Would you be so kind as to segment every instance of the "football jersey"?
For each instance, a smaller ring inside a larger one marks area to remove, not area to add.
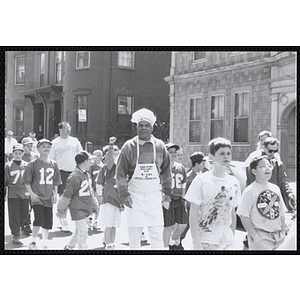
[[[29,198],[29,194],[22,181],[22,178],[26,168],[27,164],[26,162],[22,160],[19,166],[14,160],[12,160],[5,164],[5,184],[8,188],[8,198],[16,198],[27,199]]]
[[[70,174],[67,180],[65,189],[63,195],[65,198],[70,199],[69,207],[71,215],[72,220],[79,220],[89,216],[92,211],[94,199],[93,201],[93,192],[91,184],[91,175],[87,172],[83,172],[80,168],[76,167],[75,171]]]
[[[52,207],[51,199],[53,195],[53,187],[61,184],[61,179],[59,170],[56,162],[50,159],[46,162],[38,158],[28,163],[27,167],[24,173],[23,179],[23,183],[30,185],[33,192],[38,195],[40,200],[39,203],[34,203],[37,205],[39,204],[48,207]]]
[[[172,185],[171,198],[172,200],[176,200],[182,198],[183,190],[186,186],[186,173],[184,167],[181,163],[175,162],[173,167],[171,167]]]
[[[96,189],[96,185],[99,174],[100,171],[103,166],[103,165],[100,166],[94,162],[94,164],[93,162],[89,171],[90,175],[91,175],[92,183],[92,187],[95,191]]]

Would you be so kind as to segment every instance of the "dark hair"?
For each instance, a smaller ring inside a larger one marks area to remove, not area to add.
[[[67,121],[62,121],[64,122],[60,122],[58,125],[58,129],[62,129],[64,125],[68,124],[69,125],[71,124]]]
[[[249,167],[250,167],[250,170],[255,169],[257,169],[258,164],[261,160],[266,159],[269,161],[268,157],[265,155],[260,155],[262,156],[254,157],[252,160]]]
[[[279,145],[280,141],[273,137],[269,137],[264,141],[264,145],[266,148],[268,144],[275,145],[275,144]]]
[[[227,147],[231,149],[232,149],[231,143],[227,139],[220,137],[218,137],[211,140],[208,145],[210,149],[210,153],[213,155],[222,147]]]

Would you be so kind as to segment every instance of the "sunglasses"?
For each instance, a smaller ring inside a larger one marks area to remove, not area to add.
[[[277,153],[278,152],[278,148],[277,150],[271,150],[267,148],[265,149],[267,149],[269,153],[274,153],[272,152]]]

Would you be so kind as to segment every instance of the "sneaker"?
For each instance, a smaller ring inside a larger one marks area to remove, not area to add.
[[[70,232],[69,228],[68,227],[68,223],[66,219],[60,219],[60,222],[62,226],[62,231],[65,232]]]
[[[25,235],[29,235],[33,232],[32,231],[29,225],[27,225],[23,227],[23,232]]]
[[[105,248],[105,250],[115,250],[115,245],[107,245]]]
[[[14,236],[12,239],[12,243],[15,244],[22,245],[22,242],[19,241],[19,237]]]
[[[98,229],[97,225],[97,221],[95,221],[93,225],[93,230],[97,230]]]
[[[69,247],[71,246],[66,245],[63,250],[73,250],[73,248]]]
[[[93,218],[91,217],[87,217],[86,220],[88,228],[92,228],[92,226]]]
[[[37,245],[36,247],[36,242],[31,242],[29,245],[29,250],[38,250]]]
[[[146,242],[147,240],[145,236],[144,232],[142,232],[141,237],[141,242]]]

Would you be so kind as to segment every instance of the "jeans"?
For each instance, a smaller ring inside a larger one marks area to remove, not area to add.
[[[20,227],[22,227],[27,224],[26,223],[28,217],[29,211],[29,199],[13,198],[9,198],[8,201],[9,224],[11,231],[12,235],[18,237],[20,236]]]
[[[82,220],[75,220],[75,225],[76,227],[74,232],[72,235],[70,240],[68,244],[71,248],[74,248],[78,243],[78,249],[81,250],[87,250],[87,245],[86,241],[88,236],[88,232],[86,220],[84,219],[80,219]]]
[[[149,226],[148,229],[151,247],[152,250],[162,250],[164,249],[163,242],[163,227],[161,226]],[[141,245],[141,235],[143,231],[143,227],[128,227],[129,245],[131,250],[136,250],[140,249]]]

